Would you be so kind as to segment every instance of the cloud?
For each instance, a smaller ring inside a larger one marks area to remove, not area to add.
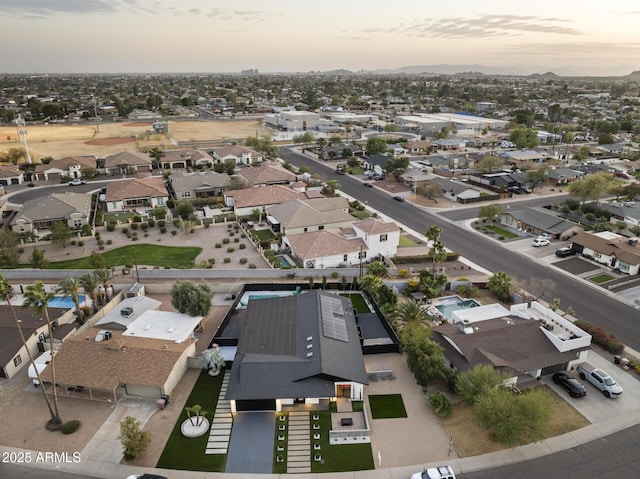
[[[138,0],[34,0],[27,1],[23,0],[3,0],[0,10],[0,15],[4,16],[22,18],[47,18],[59,15],[77,15],[114,14],[124,10],[126,11],[137,10],[152,12],[157,11],[152,7],[157,5],[157,2],[146,2]]]
[[[524,33],[541,33],[571,35],[583,35],[580,31],[570,26],[571,20],[551,17],[524,16],[514,15],[482,15],[473,18],[467,17],[415,20],[407,24],[382,30],[370,28],[364,30],[370,33],[376,32],[391,33],[398,33],[410,36],[423,37],[434,37],[447,39],[468,38],[482,38],[519,36]]]
[[[211,8],[206,15],[207,17],[214,18],[218,18],[225,21],[247,22],[248,21],[264,21],[275,16],[281,16],[281,14],[277,13],[261,11],[241,10],[224,10],[217,8]]]

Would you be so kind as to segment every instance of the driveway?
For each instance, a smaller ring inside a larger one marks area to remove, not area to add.
[[[243,412],[235,415],[229,446],[225,471],[227,473],[246,473],[271,474],[273,461],[275,420],[276,416],[275,412]]]

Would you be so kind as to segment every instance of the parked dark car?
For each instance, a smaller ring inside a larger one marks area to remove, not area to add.
[[[335,172],[335,173],[340,175],[344,175],[346,174],[344,170],[340,169],[336,169]]]
[[[400,202],[404,202],[405,200],[406,199],[402,196],[397,195],[393,197],[393,199]]]
[[[370,182],[365,182],[364,185],[366,187],[371,187],[369,188],[373,187],[373,184]]]
[[[564,388],[568,392],[571,397],[582,397],[586,396],[587,392],[584,386],[576,379],[571,377],[564,373],[555,373],[552,378],[554,382]]]
[[[373,176],[373,179],[377,181],[380,181],[385,180],[385,176],[383,175],[377,175]]]
[[[575,255],[577,253],[572,248],[568,247],[563,247],[556,250],[555,255],[562,258]]]

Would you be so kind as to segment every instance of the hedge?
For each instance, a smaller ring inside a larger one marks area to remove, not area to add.
[[[391,260],[396,264],[420,263],[427,262],[432,262],[432,256],[428,255],[421,255],[417,256],[411,256],[395,257]],[[459,259],[460,253],[456,252],[447,252],[447,258],[445,262],[453,261],[457,261]]]
[[[620,354],[624,349],[624,344],[619,340],[618,340],[614,334],[609,332],[598,326],[595,326],[583,320],[576,320],[574,324],[585,331],[592,336],[592,341],[596,344],[612,354]]]

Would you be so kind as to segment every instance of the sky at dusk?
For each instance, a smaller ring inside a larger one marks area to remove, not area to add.
[[[541,0],[526,2],[495,0],[428,1],[424,0],[107,0],[0,0],[0,73],[89,73],[232,72],[254,68],[262,73],[323,71],[336,69],[359,70],[391,69],[412,65],[481,65],[504,68],[523,74],[551,71],[562,74],[624,75],[640,68],[640,2],[629,0],[619,0],[614,2]]]

